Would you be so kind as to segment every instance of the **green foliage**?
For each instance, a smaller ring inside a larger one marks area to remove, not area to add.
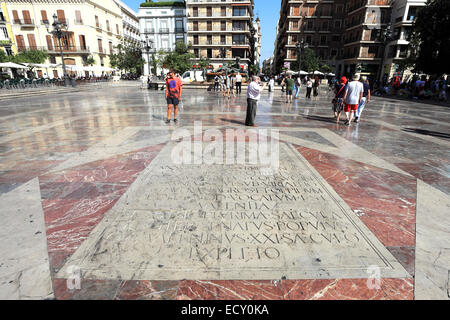
[[[29,63],[42,64],[47,60],[49,56],[46,52],[38,50],[25,50],[14,56],[9,56],[7,61],[13,62],[16,63]]]
[[[140,48],[136,45],[129,43],[121,44],[116,47],[118,53],[110,55],[110,63],[113,68],[118,68],[125,71],[137,74],[141,74],[143,66],[145,65],[145,61],[142,57],[142,52]]]
[[[321,64],[320,68],[319,66],[319,71],[323,73],[331,73],[333,71],[332,67],[331,67],[326,64]]]
[[[158,2],[148,1],[143,3],[142,4],[141,2],[140,7],[163,7],[167,6],[176,7],[186,7],[186,5],[184,1],[183,2],[173,1],[160,1]]]
[[[255,64],[251,64],[249,67],[249,71],[250,75],[255,75],[259,74],[259,65]]]
[[[413,25],[413,29],[409,37],[411,52],[411,59],[405,62],[406,65],[415,63],[415,70],[429,74],[438,75],[446,74],[450,73],[450,14],[450,1],[446,0],[429,0],[426,6],[419,11]],[[401,67],[405,67],[405,63]]]
[[[91,56],[89,56],[86,61],[86,64],[91,66],[95,64],[95,59]]]
[[[310,48],[306,48],[302,51],[301,58],[301,70],[308,72],[313,72],[319,69],[320,65],[320,61],[318,57],[315,54],[314,50]],[[298,68],[298,62],[297,65],[297,69],[290,68],[293,70],[299,71]]]
[[[7,62],[8,62],[8,57],[5,52],[4,50],[0,50],[0,63]]]
[[[189,48],[185,43],[181,42],[177,42],[176,45],[175,51],[167,53],[162,59],[162,64],[164,68],[172,70],[181,74],[191,69],[192,65],[191,60],[195,58],[195,55],[189,52]]]

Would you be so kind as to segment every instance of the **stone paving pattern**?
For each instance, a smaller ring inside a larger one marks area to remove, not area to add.
[[[307,101],[303,97],[291,104],[285,103],[281,92],[264,93],[258,109],[257,124],[260,128],[275,128],[280,130],[280,142],[292,146],[318,173],[405,270],[403,277],[383,278],[379,289],[369,289],[365,278],[258,279],[258,274],[247,280],[172,280],[104,278],[82,279],[81,290],[69,290],[62,270],[65,265],[124,196],[170,142],[172,132],[177,128],[192,128],[194,121],[202,121],[204,129],[243,128],[246,108],[245,95],[228,100],[205,90],[185,90],[179,125],[165,125],[166,107],[163,93],[130,87],[114,86],[93,90],[56,95],[18,98],[2,101],[0,108],[0,216],[4,222],[0,230],[0,298],[9,299],[288,299],[449,299],[450,239],[450,147],[450,110],[446,107],[376,98],[366,107],[361,123],[348,127],[333,121],[330,101],[333,97],[325,89],[317,100]],[[415,129],[427,130],[427,135]]]

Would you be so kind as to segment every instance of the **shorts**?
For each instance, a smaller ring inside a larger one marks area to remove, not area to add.
[[[286,90],[286,95],[288,96],[292,96],[293,94],[293,90]]]
[[[358,104],[353,105],[347,104],[345,104],[345,112],[356,111],[358,110]]]
[[[167,104],[170,105],[178,106],[179,104],[179,99],[174,97],[168,97],[167,100]]]

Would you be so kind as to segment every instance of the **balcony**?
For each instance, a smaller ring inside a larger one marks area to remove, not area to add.
[[[28,46],[19,46],[18,49],[19,52],[22,52],[26,50],[38,50],[46,52],[49,54],[60,54],[60,50],[59,46],[55,47],[47,48],[49,47]],[[89,54],[90,52],[89,47],[66,46],[65,46],[63,46],[63,53],[68,54]]]
[[[161,34],[169,33],[169,28],[160,28],[159,31],[160,35]]]
[[[144,33],[150,34],[155,33],[155,29],[153,28],[145,28],[144,31]]]
[[[35,27],[35,24],[33,19],[14,19],[14,24],[17,24],[22,26],[23,27]]]

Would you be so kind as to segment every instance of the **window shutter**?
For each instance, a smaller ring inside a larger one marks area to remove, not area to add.
[[[24,10],[22,11],[24,22],[28,24],[32,23],[31,22],[31,18],[30,13],[28,10]]]
[[[19,17],[18,12],[17,10],[12,10],[12,11],[14,22],[18,22],[20,21]]]
[[[81,13],[79,10],[76,10],[75,13],[76,17],[76,21],[79,23],[80,23],[82,22]]]
[[[36,42],[34,34],[29,34],[27,35],[29,46],[29,48],[32,49],[36,50],[37,49]]]
[[[25,47],[24,39],[23,35],[17,35],[16,38],[17,45],[20,49],[24,49]]]
[[[48,21],[48,19],[47,12],[45,10],[41,10],[41,13],[42,21]]]
[[[57,14],[58,20],[62,23],[66,23],[66,20],[64,10],[57,10]]]
[[[53,50],[53,48],[52,37],[49,35],[47,35],[46,38],[48,50]]]

